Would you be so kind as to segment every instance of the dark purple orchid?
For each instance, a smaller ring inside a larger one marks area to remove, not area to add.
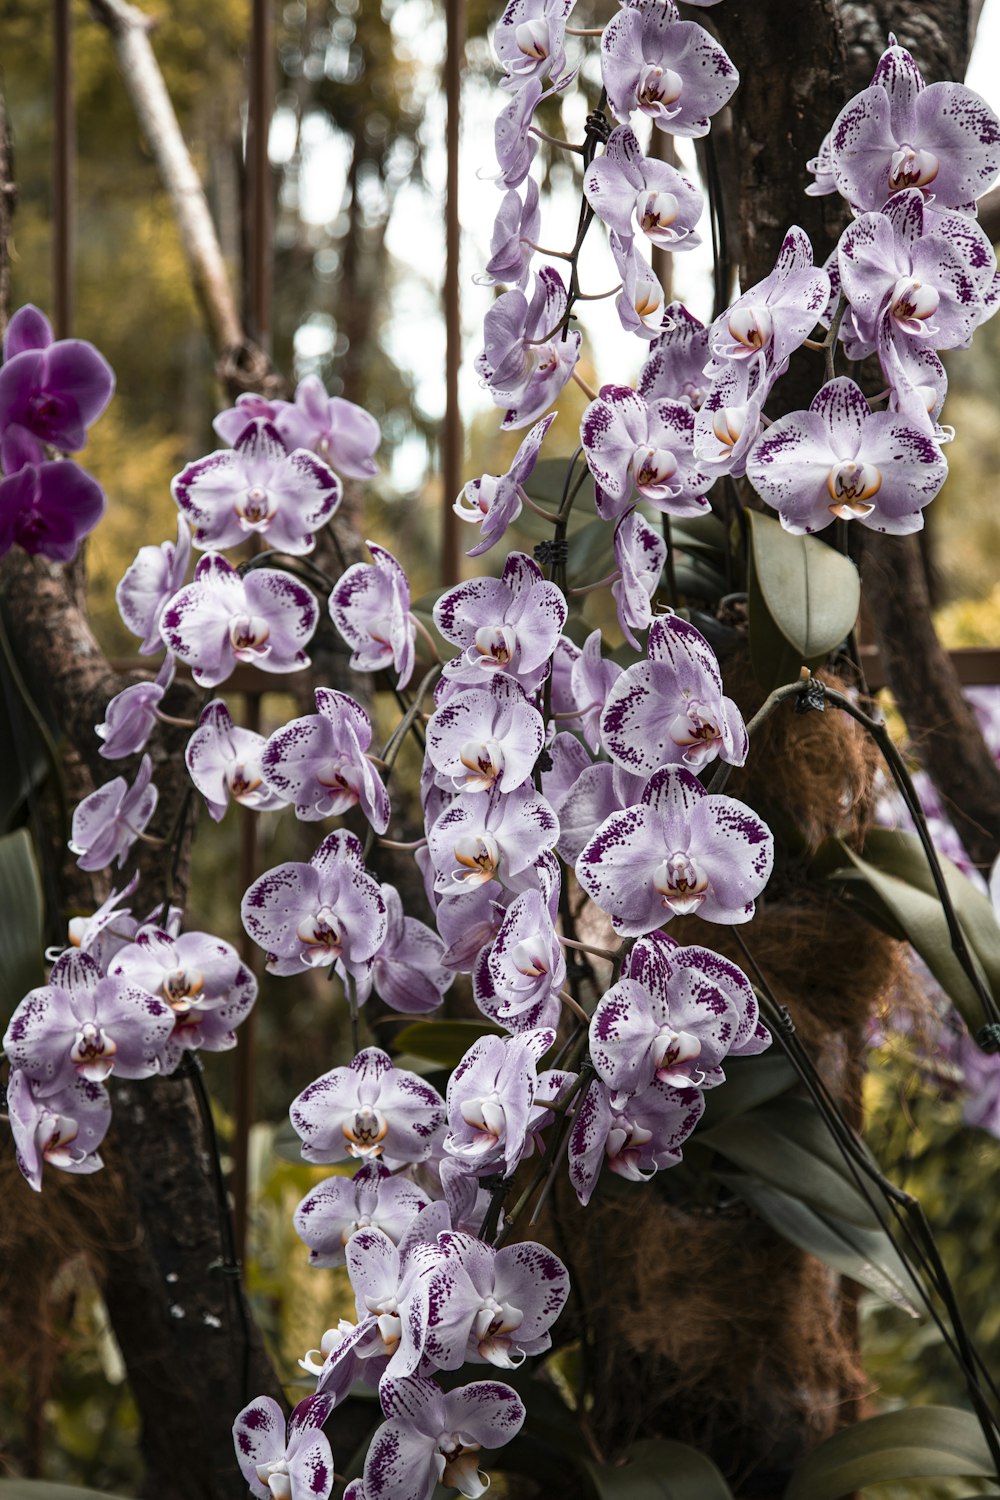
[[[513,1388],[494,1382],[477,1382],[442,1393],[433,1381],[417,1377],[401,1379],[383,1378],[378,1391],[387,1420],[377,1431],[369,1449],[364,1468],[364,1500],[430,1500],[438,1482],[474,1500],[486,1491],[488,1480],[478,1471],[482,1450],[501,1447],[517,1435],[525,1418],[525,1408]]]
[[[174,1030],[162,1051],[162,1072],[172,1072],[187,1050],[223,1051],[236,1046],[236,1030],[252,1009],[257,993],[257,981],[231,944],[203,932],[188,932],[177,936],[147,925],[138,932],[135,942],[121,949],[109,967],[109,977],[122,980],[164,1000],[173,1014]]]
[[[437,1008],[454,979],[454,972],[444,964],[445,944],[435,931],[416,919],[404,915],[401,897],[393,885],[383,883],[381,889],[386,911],[386,937],[371,962],[370,985],[386,1005],[397,1011],[408,1014],[422,1014]]]
[[[385,939],[387,926],[385,903],[379,886],[365,871],[362,847],[356,836],[340,828],[327,836],[315,851],[309,863],[287,862],[266,872],[251,885],[242,899],[241,914],[245,930],[267,954],[267,971],[276,974],[300,973],[310,968],[334,965],[339,973],[364,984],[369,976],[370,962]]]
[[[114,1071],[122,1078],[146,1078],[161,1071],[162,1054],[174,1028],[174,1016],[168,1004],[138,985],[117,977],[105,976],[91,955],[71,949],[55,962],[47,985],[33,990],[17,1005],[2,1042],[11,1063],[47,1092],[70,1086],[78,1077],[100,1084]]]
[[[3,340],[3,364],[0,368],[0,463],[7,475],[27,464],[43,465],[45,444],[64,451],[77,451],[86,445],[86,429],[101,415],[110,400],[116,380],[107,362],[91,343],[73,339],[54,341],[47,317],[29,303],[12,316]]]
[[[523,201],[517,191],[512,188],[505,193],[494,224],[491,240],[491,255],[480,281],[486,284],[500,283],[523,288],[527,281],[540,230],[539,190],[536,182],[529,176]]]
[[[381,441],[381,433],[376,419],[360,406],[341,397],[329,397],[318,376],[305,376],[296,389],[294,401],[278,403],[274,422],[288,450],[306,449],[316,454],[327,465],[341,475],[359,480],[373,477],[378,472],[373,456]]]
[[[387,792],[367,752],[371,743],[372,727],[368,715],[351,696],[321,686],[315,690],[317,713],[292,720],[270,736],[261,753],[261,765],[268,784],[284,803],[294,804],[296,816],[307,822],[342,814],[358,804],[378,834],[385,833],[391,811]]]
[[[182,515],[178,515],[177,543],[166,541],[157,546],[149,545],[141,548],[116,588],[116,600],[122,620],[130,631],[141,638],[140,654],[154,654],[163,648],[159,625],[163,610],[183,584],[191,553],[191,534],[189,525]]]
[[[704,494],[713,479],[697,467],[693,450],[695,412],[688,404],[659,398],[648,403],[629,387],[606,385],[584,413],[581,425],[581,439],[589,468],[595,479],[597,512],[605,519],[618,519],[629,507],[635,491],[659,510],[678,517],[700,514],[709,509]]]
[[[448,1133],[443,1141],[445,1151],[476,1173],[502,1170],[506,1177],[511,1175],[522,1158],[532,1150],[531,1131],[536,1127],[537,1110],[533,1110],[541,1083],[536,1064],[554,1043],[555,1033],[552,1029],[543,1028],[507,1037],[485,1035],[475,1042],[452,1072],[447,1089]]]
[[[394,1175],[378,1160],[367,1161],[352,1178],[337,1176],[327,1178],[307,1194],[297,1206],[293,1221],[296,1232],[308,1247],[310,1266],[325,1268],[346,1264],[346,1244],[352,1235],[362,1228],[376,1228],[397,1245],[413,1218],[431,1201],[423,1190],[404,1176]]]
[[[750,920],[754,912],[754,902],[768,881],[773,859],[773,839],[765,824],[745,805],[728,797],[710,794],[687,768],[668,766],[654,773],[644,789],[640,803],[606,819],[577,859],[576,874],[583,888],[610,917],[620,936],[638,936],[651,932],[672,916],[697,913],[707,920],[733,925]]]
[[[105,510],[105,492],[91,475],[70,460],[19,463],[14,472],[15,446],[23,452],[23,444],[5,435],[2,440],[6,448],[7,477],[0,480],[0,558],[15,544],[29,554],[44,556],[55,562],[69,562],[75,557],[79,543],[97,524]]]
[[[501,427],[504,431],[523,427],[539,418],[556,399],[571,376],[580,352],[581,334],[574,329],[563,335],[560,328],[567,302],[566,289],[556,269],[546,266],[537,275],[530,303],[523,292],[515,288],[496,298],[484,319],[484,347],[476,357],[475,367],[496,405],[507,408]]]
[[[725,696],[717,659],[709,643],[694,626],[672,612],[658,617],[650,629],[647,646],[648,660],[629,667],[612,686],[601,720],[600,732],[603,745],[613,760],[634,774],[648,776],[666,764],[685,765],[697,771],[718,755],[732,765],[744,764],[749,744],[743,718],[734,702]]]
[[[662,534],[650,527],[637,509],[625,512],[615,526],[614,539],[615,558],[620,576],[611,586],[616,605],[619,624],[626,639],[637,651],[642,649],[634,632],[648,629],[652,621],[652,598],[656,595],[667,554],[667,546]]]
[[[528,782],[545,740],[542,715],[530,702],[516,680],[503,670],[490,673],[483,686],[458,691],[437,708],[427,725],[427,754],[443,786],[454,790],[510,792]]]
[[[882,212],[863,214],[844,230],[837,253],[841,284],[850,307],[841,330],[849,357],[860,358],[890,342],[905,349],[912,341],[937,350],[968,346],[975,328],[996,311],[997,262],[991,243],[976,222],[958,213],[931,213],[918,188],[895,194]]]
[[[439,1149],[445,1121],[445,1100],[416,1073],[394,1067],[387,1053],[373,1047],[358,1053],[349,1066],[335,1068],[308,1086],[293,1102],[289,1113],[293,1127],[302,1140],[302,1156],[308,1162],[326,1164],[355,1158],[364,1161],[382,1158],[389,1167],[425,1160]]]
[[[497,58],[506,75],[500,86],[517,92],[528,79],[549,77],[559,78],[566,66],[564,45],[566,24],[575,0],[510,0],[494,30],[493,45]]]
[[[372,565],[360,563],[348,567],[330,594],[329,607],[334,624],[352,651],[350,664],[356,671],[371,672],[390,667],[397,673],[397,686],[403,688],[410,681],[415,661],[415,626],[410,615],[410,590],[405,572],[391,552],[369,541],[367,545],[373,560]]]
[[[214,821],[221,821],[232,798],[243,806],[257,810],[271,810],[285,805],[285,799],[265,780],[261,761],[266,742],[263,735],[235,724],[223,699],[214,699],[202,710],[197,726],[186,747],[185,762],[193,783],[203,796],[210,815]]]
[[[769,374],[774,377],[783,373],[790,355],[809,335],[826,308],[830,292],[829,275],[814,266],[811,242],[803,230],[794,225],[786,234],[772,272],[762,281],[744,293],[715,321],[709,332],[709,346],[718,362],[752,359],[761,351],[765,355]]]
[[[656,1080],[680,1088],[708,1088],[725,1081],[721,1064],[727,1056],[754,1055],[769,1046],[771,1036],[759,1022],[757,1003],[751,985],[741,970],[727,959],[701,947],[681,947],[663,932],[637,941],[627,960],[622,979],[606,992],[596,1008],[590,1024],[590,1054],[598,1075],[612,1092],[612,1106],[621,1109],[627,1096],[639,1093]]]
[[[551,1347],[550,1328],[558,1317],[569,1293],[569,1278],[563,1263],[542,1245],[529,1240],[497,1251],[471,1235],[447,1231],[438,1236],[439,1264],[428,1273],[429,1316],[424,1349],[425,1358],[440,1370],[457,1370],[466,1362],[491,1364],[503,1369],[518,1368],[526,1356],[539,1354]]]
[[[643,154],[636,135],[629,125],[621,125],[611,133],[603,155],[594,161],[584,175],[583,188],[586,198],[597,215],[623,240],[630,240],[638,228],[654,245],[673,251],[694,248],[702,242],[695,229],[703,208],[703,199],[699,190],[673,166]]]
[[[869,87],[850,100],[837,117],[829,136],[829,164],[826,168],[821,155],[816,192],[839,190],[857,212],[877,211],[893,193],[912,188],[933,199],[937,207],[974,215],[976,201],[989,189],[1000,170],[1000,119],[979,95],[958,82],[937,82],[927,88],[912,57],[890,34],[888,47],[880,59]]]
[[[708,134],[711,119],[729,100],[739,84],[739,74],[724,51],[700,24],[680,20],[673,0],[634,0],[622,7],[605,28],[601,42],[601,66],[608,99],[616,118],[626,124],[635,109],[652,118],[655,125],[671,134],[697,138]]]
[[[938,493],[947,475],[948,464],[934,439],[891,412],[872,412],[862,392],[851,380],[841,377],[823,386],[807,412],[795,412],[778,419],[757,442],[748,461],[748,476],[758,493],[778,511],[784,529],[796,534],[818,531],[836,519],[857,520],[874,531],[903,534],[918,530],[923,524],[922,510]]]
[[[98,788],[79,803],[73,813],[71,838],[68,847],[78,857],[77,862],[82,870],[101,870],[116,860],[120,868],[133,845],[145,830],[157,806],[158,790],[152,782],[152,763],[148,755],[144,755],[131,788],[123,777],[117,777]]]
[[[103,1163],[98,1151],[111,1120],[111,1103],[106,1089],[99,1083],[84,1077],[54,1087],[36,1084],[22,1068],[12,1068],[6,1086],[7,1111],[13,1138],[18,1168],[34,1191],[41,1191],[43,1169],[46,1164],[71,1173],[88,1174],[102,1169]]]
[[[534,425],[521,443],[506,473],[501,476],[485,475],[467,482],[454,504],[453,510],[461,519],[481,526],[481,540],[468,550],[467,556],[479,556],[492,548],[521,513],[523,487],[535,467],[544,437],[558,413],[552,412]]]
[[[160,618],[162,640],[190,669],[198,685],[211,688],[226,679],[241,661],[269,673],[293,672],[310,663],[304,647],[315,631],[319,610],[312,592],[287,573],[274,569],[252,569],[243,576],[219,554],[209,552],[199,561],[193,582],[173,596]]]
[[[171,494],[194,528],[194,546],[205,549],[237,547],[251,535],[264,536],[271,547],[290,555],[308,554],[315,546],[315,532],[333,516],[342,498],[341,483],[329,467],[303,446],[288,452],[275,426],[260,417],[247,424],[233,448],[219,450],[187,465],[172,481]]]
[[[436,873],[434,889],[441,894],[453,893],[458,889],[472,889],[494,879],[513,890],[520,890],[531,883],[530,872],[539,855],[555,847],[559,833],[558,819],[548,802],[534,791],[530,783],[506,794],[496,791],[461,794],[433,823],[427,833],[429,853]]]
[[[577,1110],[569,1141],[570,1179],[584,1207],[590,1200],[603,1165],[628,1181],[646,1181],[658,1171],[678,1164],[682,1158],[681,1148],[696,1126],[704,1111],[704,1096],[699,1089],[681,1088],[657,1080],[616,1107],[609,1088],[600,1080],[593,1080]]]
[[[158,706],[173,680],[175,669],[174,659],[168,651],[155,680],[135,683],[124,689],[110,700],[105,711],[105,721],[95,727],[95,733],[104,741],[99,753],[106,759],[118,759],[133,755],[144,749],[156,725]]]
[[[282,1409],[272,1397],[259,1396],[242,1410],[233,1426],[234,1443],[241,1472],[253,1495],[260,1500],[327,1500],[334,1483],[334,1462],[329,1442],[321,1430],[333,1408],[333,1398],[324,1394],[314,1394],[301,1401],[290,1414],[287,1433]]]
[[[701,406],[710,384],[703,371],[710,358],[708,344],[709,330],[679,302],[673,302],[664,309],[662,330],[651,344],[639,378],[638,393],[648,404],[660,399],[685,402],[696,410]]]
[[[465,652],[466,661],[489,672],[499,670],[517,678],[523,687],[535,687],[540,679],[533,676],[540,671],[543,676],[566,617],[566,601],[558,586],[545,580],[539,566],[526,555],[515,551],[509,555],[500,578],[478,577],[444,592],[434,605],[434,621],[444,638]]]

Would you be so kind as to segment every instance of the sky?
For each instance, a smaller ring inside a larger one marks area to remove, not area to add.
[[[397,8],[393,21],[397,47],[424,65],[427,81],[423,129],[424,172],[433,192],[407,185],[400,190],[386,242],[403,274],[397,280],[389,335],[394,359],[414,377],[419,404],[432,420],[443,415],[445,340],[438,273],[444,262],[445,101],[437,85],[437,70],[444,47],[444,25],[430,0]],[[475,280],[489,256],[490,234],[502,194],[490,177],[495,168],[492,146],[494,117],[508,96],[472,74],[463,92],[463,131],[460,165],[462,312],[464,356],[459,389],[466,423],[492,405],[472,364],[482,341],[482,321],[494,294]],[[318,229],[334,225],[341,207],[346,171],[346,148],[325,117],[313,116],[304,123],[302,169],[299,190],[301,214]],[[622,331],[612,298],[578,305],[586,344],[600,352],[600,381],[632,382],[643,355],[638,339]],[[1000,112],[1000,0],[986,0],[966,81]],[[711,312],[711,255],[709,243],[674,257],[674,295],[704,320]],[[540,244],[557,249],[571,245],[579,204],[578,189],[567,181],[544,201]],[[586,292],[602,292],[618,280],[604,236],[592,230],[580,261],[580,282]],[[331,347],[333,335],[328,317],[318,317],[302,326],[295,339],[301,374]],[[421,440],[415,439],[398,450],[390,480],[398,489],[415,489],[423,479],[428,456]],[[291,116],[278,110],[270,140],[274,161],[287,161],[295,136]],[[677,139],[682,170],[695,174],[693,143]],[[724,39],[724,0],[716,13]],[[580,102],[576,137],[582,135],[583,106]]]

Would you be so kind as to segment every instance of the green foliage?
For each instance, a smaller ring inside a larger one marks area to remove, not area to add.
[[[796,678],[802,665],[818,667],[853,629],[860,603],[860,578],[852,561],[814,536],[791,536],[775,519],[750,509],[745,512],[750,535],[748,566],[750,660],[759,684],[767,691]]]
[[[861,907],[869,918],[890,935],[910,941],[974,1033],[987,1019],[974,987],[954,951],[945,913],[937,896],[924,851],[915,833],[874,829],[866,837],[863,857],[839,840],[830,841],[818,854],[816,869],[826,871],[828,880],[841,886],[847,899]],[[975,966],[985,986],[1000,997],[1000,931],[989,900],[944,856],[939,854],[945,881]]]
[[[786,1491],[784,1500],[837,1500],[861,1488],[893,1480],[953,1476],[997,1479],[995,1466],[977,1420],[967,1411],[934,1406],[894,1410],[842,1429],[813,1451],[799,1466]]]
[[[30,990],[45,983],[43,960],[43,904],[40,878],[30,835],[25,828],[0,838],[0,1026],[4,1027],[20,1000]]]
[[[598,1500],[732,1500],[732,1491],[713,1463],[703,1454],[683,1443],[662,1440],[648,1440],[633,1444],[621,1465],[613,1466],[590,1463],[586,1466]]]
[[[482,1020],[442,1020],[417,1022],[406,1026],[394,1036],[394,1049],[450,1070],[458,1063],[472,1044],[482,1035],[503,1035],[502,1029]]]

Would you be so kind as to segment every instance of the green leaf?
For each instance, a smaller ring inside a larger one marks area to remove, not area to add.
[[[453,1020],[449,1021],[426,1021],[414,1023],[401,1029],[393,1038],[395,1048],[441,1066],[454,1067],[478,1038],[485,1035],[504,1035],[500,1028],[486,1021]]]
[[[873,1417],[837,1432],[812,1452],[794,1472],[783,1500],[836,1500],[866,1486],[906,1479],[967,1476],[996,1479],[995,1467],[978,1422],[970,1412],[944,1407],[931,1406],[905,1408]]]
[[[5,1022],[28,991],[44,984],[43,943],[43,903],[41,885],[31,838],[26,828],[0,838],[0,1014]]]
[[[798,1248],[818,1258],[838,1272],[867,1287],[886,1301],[905,1310],[911,1317],[920,1317],[912,1299],[914,1287],[904,1263],[883,1230],[866,1228],[818,1211],[788,1194],[765,1183],[753,1174],[716,1173],[716,1178],[750,1205],[763,1221]]]
[[[550,510],[558,511],[561,506],[569,461],[568,457],[560,459],[545,459],[537,463],[525,487],[526,491],[533,500]],[[595,512],[595,495],[593,478],[586,470],[582,456],[575,467],[572,484],[576,485],[582,472],[587,473],[574,502],[571,518],[580,513],[593,516]]]
[[[732,1491],[724,1478],[708,1457],[692,1447],[676,1441],[654,1439],[638,1442],[631,1447],[621,1465],[609,1465],[587,1462],[587,1471],[600,1500],[732,1500]]]
[[[784,1096],[699,1133],[701,1141],[738,1166],[757,1175],[764,1182],[823,1213],[833,1214],[863,1228],[878,1229],[879,1221],[855,1181],[828,1128],[810,1099]]]
[[[754,510],[745,512],[750,534],[749,579],[749,629],[752,666],[760,684],[767,688],[795,679],[802,664],[817,666],[841,643],[854,626],[860,603],[860,577],[852,561],[814,536],[792,536],[774,519]]]
[[[944,911],[936,895],[911,882],[923,878],[916,868],[912,849],[904,849],[897,841],[890,844],[870,834],[863,857],[840,840],[832,840],[819,852],[817,869],[826,869],[829,882],[841,885],[846,900],[861,907],[869,919],[891,935],[909,940],[975,1034],[985,1021],[982,1004],[973,985],[954,952]],[[950,862],[942,861],[948,887],[958,910],[958,917],[983,982],[1000,996],[1000,952],[995,920],[986,898],[981,896]],[[905,871],[903,876],[882,865]]]
[[[728,1059],[726,1063],[726,1082],[724,1087],[706,1091],[704,1096],[706,1108],[698,1129],[699,1136],[716,1125],[747,1112],[785,1092],[797,1083],[798,1076],[785,1054],[776,1047],[764,1054],[756,1057]]]

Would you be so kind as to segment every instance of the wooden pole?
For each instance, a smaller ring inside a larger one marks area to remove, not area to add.
[[[70,0],[53,0],[53,72],[54,94],[53,185],[53,258],[52,262],[54,327],[56,338],[61,339],[70,336],[73,319],[73,168],[75,152],[75,129],[71,53],[71,23]]]
[[[464,452],[463,431],[459,401],[459,372],[462,358],[461,337],[459,178],[460,109],[462,67],[466,35],[465,0],[446,0],[447,40],[444,64],[444,82],[447,105],[446,255],[444,293],[446,336],[446,406],[441,438],[442,501],[441,540],[441,583],[447,586],[459,581],[458,519],[451,508],[462,484]]]

